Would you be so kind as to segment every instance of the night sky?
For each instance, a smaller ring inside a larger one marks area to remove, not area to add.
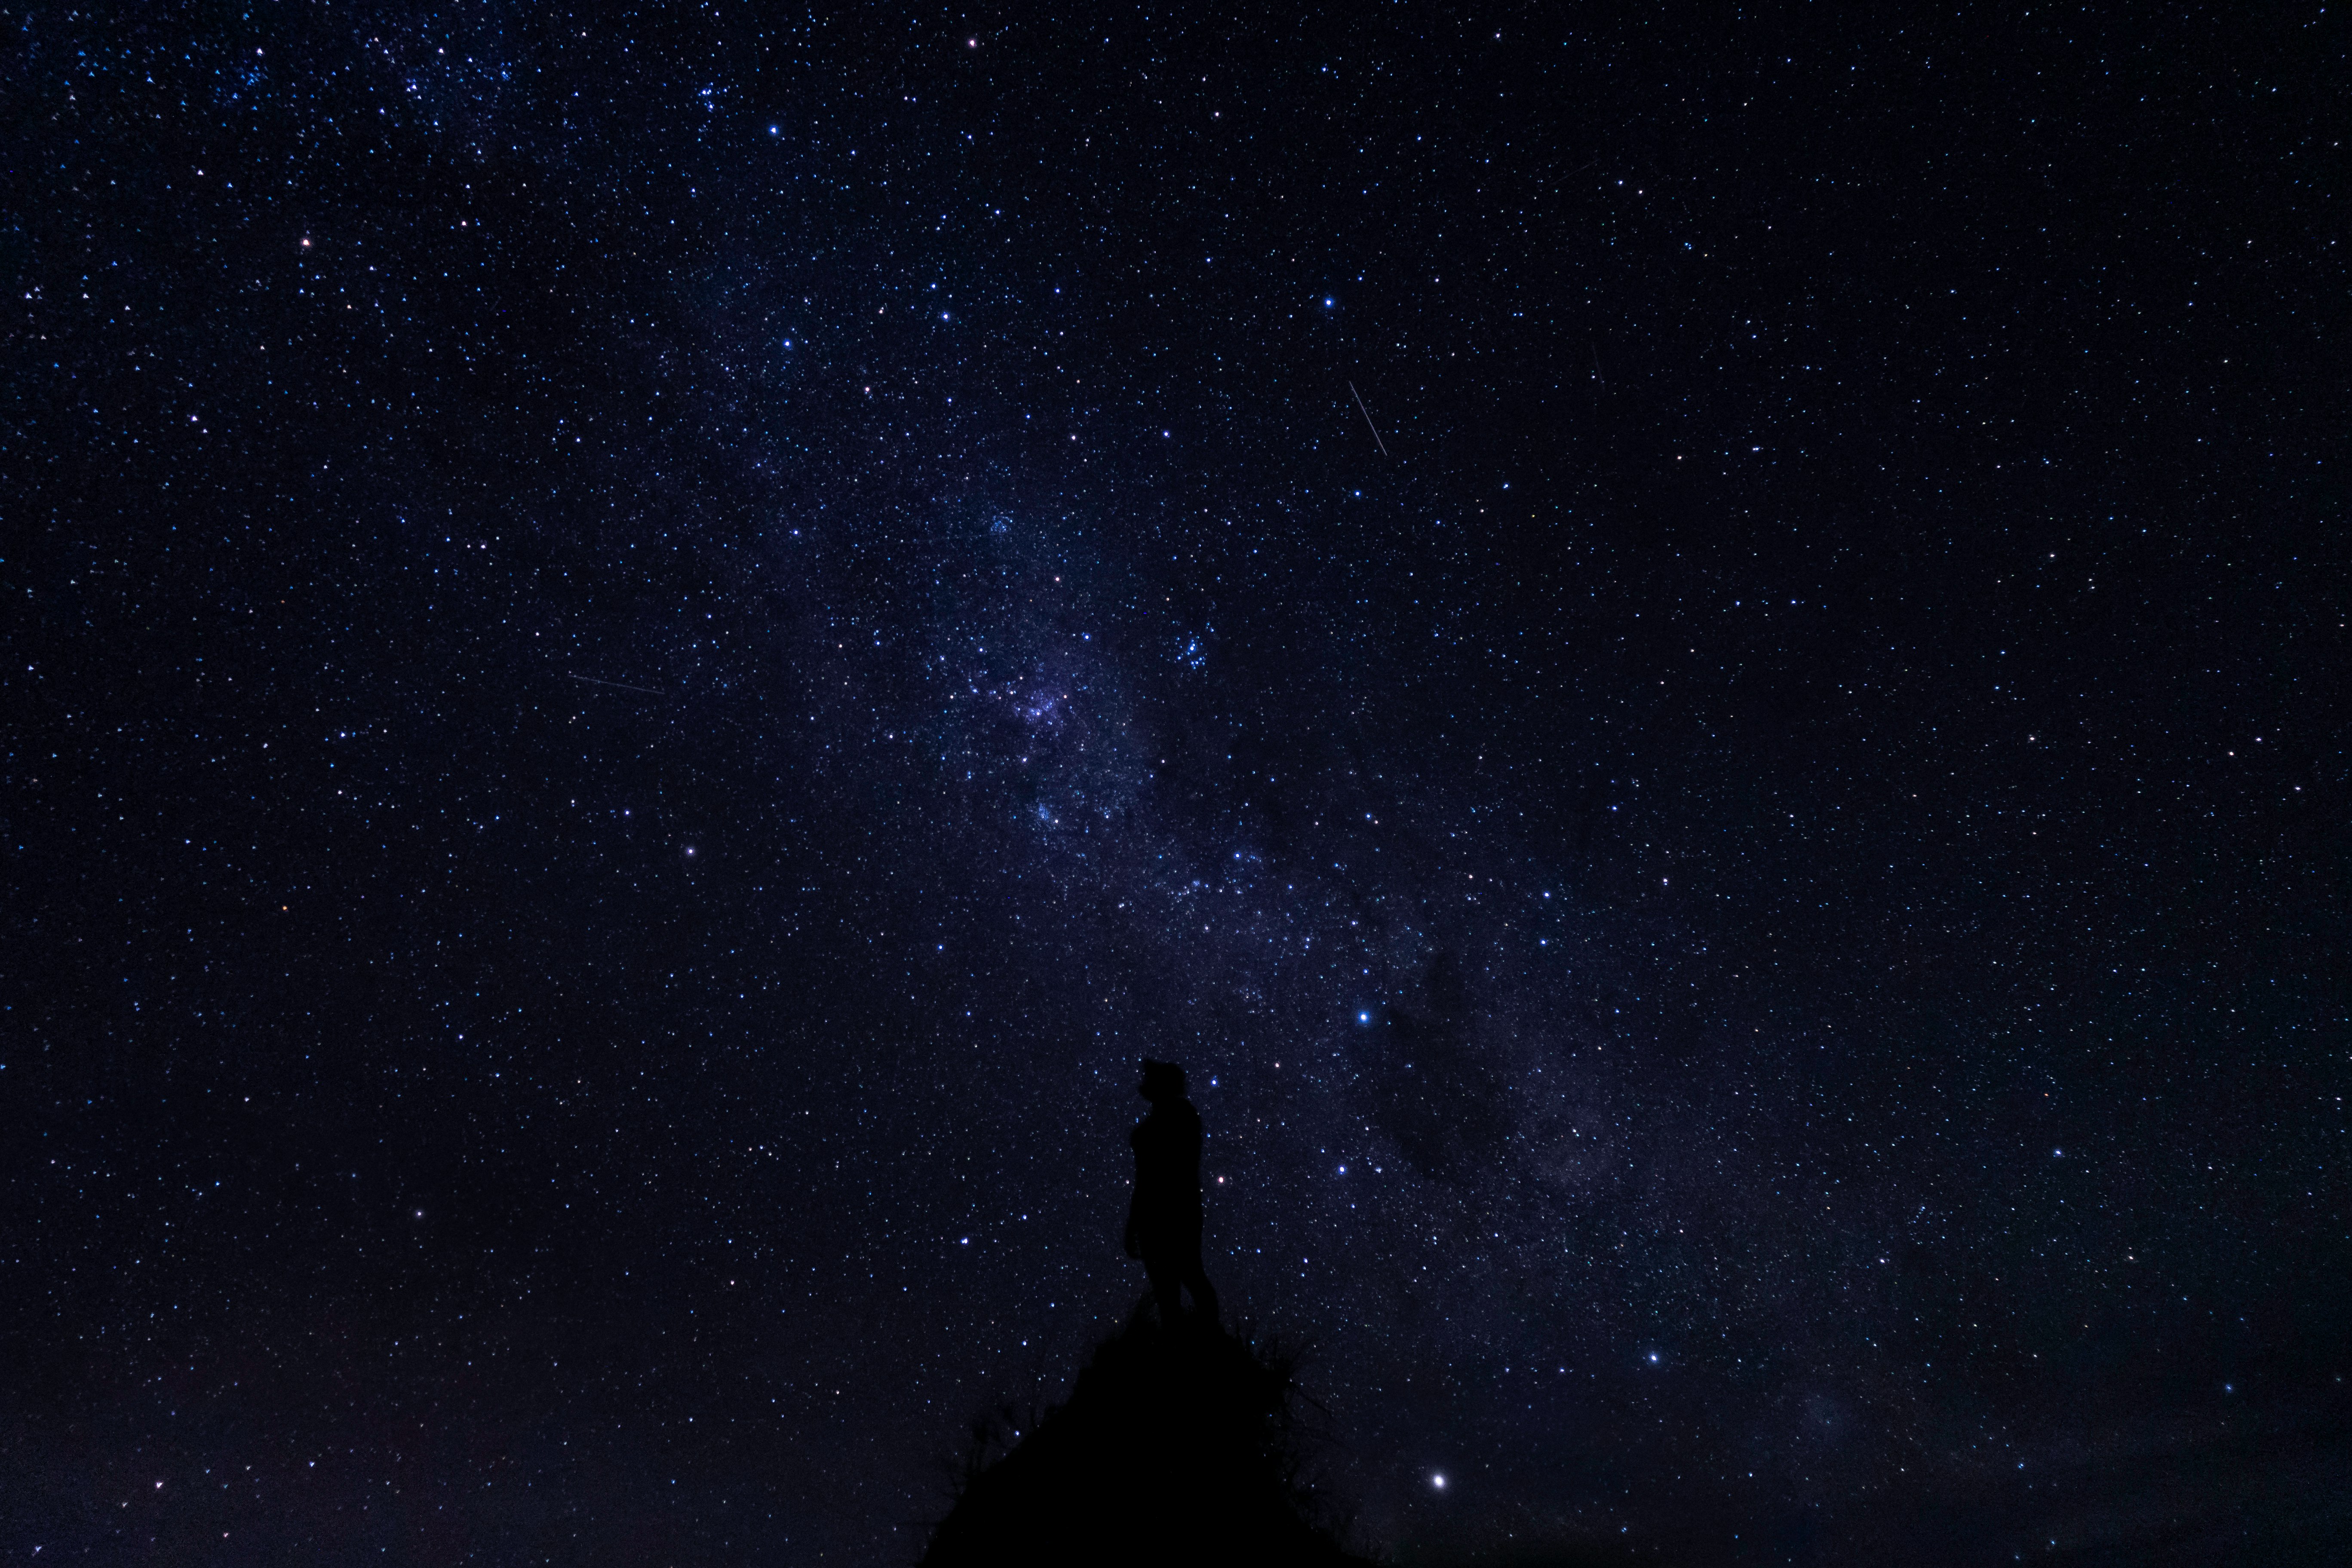
[[[2347,1217],[2347,286],[2345,34],[2321,7],[1596,8],[829,12],[735,3],[574,12],[493,3],[9,12],[0,431],[0,1552],[11,1561],[911,1563],[980,1414],[1052,1400],[1145,1289],[1120,1246],[1139,1056],[1185,1063],[1206,1129],[1207,1265],[1234,1321],[1307,1350],[1320,1471],[1368,1552],[1446,1563],[1586,1542],[1683,1563],[2323,1562],[2352,1547]]]

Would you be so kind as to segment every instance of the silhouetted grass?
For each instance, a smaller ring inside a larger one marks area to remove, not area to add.
[[[1009,1450],[997,1455],[999,1426],[979,1423],[961,1495],[921,1560],[926,1568],[1002,1563],[1352,1564],[1364,1562],[1341,1550],[1332,1522],[1305,1483],[1295,1354],[1275,1346],[1252,1346],[1198,1319],[1164,1328],[1145,1310],[1098,1348],[1064,1404],[1045,1413]]]

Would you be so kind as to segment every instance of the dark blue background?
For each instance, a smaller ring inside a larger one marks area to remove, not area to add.
[[[1139,1055],[1185,1061],[1209,1131],[1209,1267],[1231,1310],[1312,1350],[1328,1489],[1359,1511],[1359,1544],[1422,1562],[1591,1544],[1681,1562],[2325,1562],[2347,1543],[2345,274],[2341,24],[2317,10],[1339,7],[1326,13],[797,12],[750,4],[582,13],[495,5],[16,11],[5,43],[7,347],[0,406],[5,1172],[0,1552],[123,1561],[911,1562],[976,1413],[1051,1398],[1144,1286],[1118,1247]]]

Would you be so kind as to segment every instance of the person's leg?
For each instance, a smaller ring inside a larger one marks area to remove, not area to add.
[[[1181,1265],[1163,1253],[1147,1252],[1143,1259],[1151,1289],[1159,1307],[1161,1322],[1164,1327],[1173,1327],[1181,1316],[1181,1294],[1185,1277]]]
[[[1189,1273],[1184,1282],[1192,1293],[1195,1312],[1211,1325],[1220,1324],[1218,1298],[1209,1280],[1196,1250],[1189,1261]]]

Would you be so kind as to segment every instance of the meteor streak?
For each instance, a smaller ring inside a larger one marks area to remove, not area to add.
[[[597,678],[566,672],[567,678],[579,681],[652,695],[667,697],[672,694],[663,690]]]
[[[1379,433],[1360,394],[1350,379],[1348,384],[1375,438],[1376,447],[1384,458],[1389,456]]]

